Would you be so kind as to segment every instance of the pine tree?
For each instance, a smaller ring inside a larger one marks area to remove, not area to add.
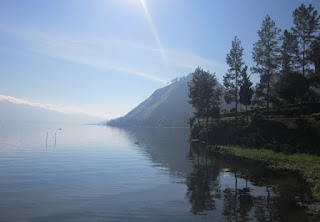
[[[272,90],[273,80],[274,75],[278,73],[280,64],[280,49],[279,45],[280,35],[281,30],[277,28],[274,21],[273,22],[268,14],[262,24],[262,28],[257,32],[260,38],[254,45],[253,51],[252,53],[253,59],[256,64],[252,69],[253,73],[258,73],[260,76],[260,82],[258,87],[259,91],[259,95],[261,96],[262,101],[266,103],[267,113],[267,119],[269,119],[269,109]]]
[[[286,102],[293,104],[298,102],[297,99],[302,97],[305,93],[305,79],[301,74],[299,77],[299,60],[297,59],[297,55],[299,51],[298,48],[298,42],[296,36],[287,30],[285,30],[282,37],[281,54],[282,67],[281,68],[281,74],[277,81],[275,85],[275,91],[277,98],[278,105],[284,104],[282,102],[288,103]]]
[[[298,67],[298,63],[296,55],[297,55],[298,51],[298,43],[296,38],[292,33],[287,30],[285,30],[282,37],[281,53],[282,67],[282,72],[288,72],[296,70]]]
[[[239,94],[239,98],[240,96],[239,102],[244,105],[245,105],[246,109],[246,113],[247,112],[247,108],[250,104],[251,106],[251,102],[253,94],[252,83],[250,80],[248,75],[247,74],[247,66],[245,66],[242,71],[241,73],[242,79],[242,83],[240,87]]]
[[[295,71],[286,71],[281,74],[281,75],[275,86],[275,91],[278,97],[279,98],[291,104],[295,104],[298,103],[302,95],[306,94],[306,89],[305,87],[307,79],[300,74],[299,72]]]
[[[320,86],[320,34],[313,42],[311,46],[311,59],[313,62],[315,69],[315,71],[310,78],[310,82],[312,87],[319,88]]]
[[[315,73],[319,75],[320,75],[320,34],[313,42],[311,48],[312,49],[311,52],[311,58],[314,64],[315,68]]]
[[[243,47],[241,47],[241,41],[235,36],[233,41],[232,42],[232,47],[226,58],[227,63],[230,67],[228,71],[229,72],[224,75],[223,83],[225,87],[225,92],[224,97],[226,102],[229,104],[232,102],[235,102],[235,109],[236,113],[235,118],[235,123],[236,125],[237,121],[238,102],[239,102],[238,96],[239,92],[239,88],[241,84],[241,71],[244,64],[242,60],[243,54]]]
[[[294,24],[292,28],[293,35],[297,38],[298,42],[298,51],[297,56],[299,63],[299,65],[302,70],[302,75],[306,77],[306,71],[309,71],[309,66],[311,62],[310,57],[311,50],[311,45],[315,38],[315,34],[319,29],[320,26],[318,13],[310,3],[308,9],[304,4],[300,4],[302,5],[293,12]]]

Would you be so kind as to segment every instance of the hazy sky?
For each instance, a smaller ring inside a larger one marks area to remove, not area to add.
[[[289,29],[292,25],[292,11],[303,3],[307,4],[312,3],[319,12],[319,0],[199,0],[47,0],[0,0],[0,100],[7,100],[63,111],[76,111],[88,113],[106,118],[114,118],[125,114],[141,102],[150,96],[153,91],[164,86],[172,79],[189,74],[198,66],[215,73],[220,81],[228,68],[225,62],[226,55],[230,50],[232,41],[235,35],[242,41],[247,65],[252,66],[251,52],[253,44],[258,38],[257,32],[261,27],[262,21],[268,13],[280,29]],[[257,81],[259,77],[253,76],[253,81]]]

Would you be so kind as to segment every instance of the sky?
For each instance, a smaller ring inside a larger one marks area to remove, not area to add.
[[[320,6],[319,0],[211,0],[44,0],[0,0],[0,100],[7,100],[11,102],[27,104],[61,112],[79,112],[105,119],[110,119],[122,116],[146,99],[157,89],[165,87],[172,79],[190,74],[199,66],[216,74],[218,81],[222,82],[223,76],[227,71],[226,56],[230,50],[235,34],[241,40],[244,51],[244,60],[249,67],[253,66],[252,57],[253,44],[258,40],[257,32],[261,27],[263,20],[268,13],[282,31],[293,26],[292,11],[303,3],[313,4],[319,12]],[[258,75],[251,75],[253,83],[259,81]]]

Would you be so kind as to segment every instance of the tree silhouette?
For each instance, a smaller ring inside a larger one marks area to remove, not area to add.
[[[307,8],[304,4],[300,4],[302,5],[293,12],[294,23],[294,27],[292,27],[292,33],[296,38],[298,42],[298,51],[297,55],[299,66],[302,70],[302,75],[305,77],[308,71],[310,71],[310,67],[309,67],[312,62],[310,57],[311,49],[311,45],[315,38],[315,34],[319,29],[320,26],[318,13],[311,4]]]
[[[193,74],[192,81],[188,82],[189,92],[189,96],[190,100],[188,101],[196,110],[195,117],[199,119],[206,119],[206,127],[208,131],[208,119],[211,117],[217,117],[220,115],[220,111],[221,89],[216,87],[217,85],[217,80],[214,73],[212,74],[208,71],[204,71],[202,68],[198,67]]]
[[[253,59],[256,64],[252,69],[253,73],[258,73],[260,76],[260,82],[258,88],[260,90],[256,95],[261,98],[262,102],[266,104],[267,112],[267,119],[269,119],[269,110],[271,95],[271,88],[273,84],[273,79],[274,75],[278,73],[280,65],[279,66],[280,58],[280,46],[279,48],[280,34],[281,30],[277,28],[274,21],[267,15],[262,24],[262,28],[257,32],[260,38],[254,45],[253,51],[252,53]]]
[[[217,183],[219,172],[219,167],[212,165],[208,165],[207,161],[206,161],[204,166],[200,164],[200,159],[204,158],[200,153],[199,147],[190,146],[190,155],[192,159],[196,162],[193,169],[192,173],[188,176],[186,181],[187,187],[187,191],[186,196],[189,200],[191,207],[190,211],[194,214],[201,214],[207,211],[215,210],[215,195],[214,191],[218,192],[219,188],[218,187],[218,181]],[[197,150],[197,157],[194,156],[192,150]],[[205,156],[206,159],[207,160],[207,156]]]
[[[285,30],[282,37],[281,53],[282,67],[282,73],[286,72],[290,72],[296,70],[297,67],[299,66],[297,57],[298,51],[298,43],[297,39],[292,33],[287,30]]]
[[[238,96],[239,98],[239,88],[241,85],[241,72],[243,68],[244,62],[242,61],[243,53],[243,48],[241,45],[241,41],[237,38],[239,37],[235,36],[233,41],[232,42],[232,47],[226,58],[227,63],[230,67],[228,71],[229,72],[224,75],[223,83],[225,87],[225,92],[224,97],[226,102],[229,104],[232,102],[235,102],[235,126],[237,122],[238,100],[239,102]]]
[[[248,75],[247,74],[247,66],[245,66],[243,70],[241,72],[242,80],[242,84],[241,84],[239,93],[240,99],[240,103],[244,105],[245,105],[246,109],[246,113],[247,112],[247,108],[250,104],[251,106],[251,101],[253,94],[252,83],[250,80]]]

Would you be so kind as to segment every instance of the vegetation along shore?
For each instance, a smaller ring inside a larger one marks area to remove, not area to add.
[[[320,157],[313,155],[297,153],[293,154],[286,154],[265,149],[257,149],[247,148],[236,146],[209,145],[206,149],[208,153],[214,155],[231,156],[236,159],[248,162],[254,162],[258,164],[261,164],[266,167],[273,170],[284,170],[296,172],[300,175],[299,176],[311,185],[311,190],[312,194],[316,201],[320,201]],[[320,207],[312,212],[320,216]]]
[[[195,109],[194,115],[187,120],[190,127],[190,138],[207,144],[207,152],[218,155],[231,156],[242,160],[260,163],[271,169],[295,171],[306,181],[311,185],[312,195],[320,203],[320,87],[320,37],[319,32],[320,26],[318,13],[312,5],[307,6],[303,4],[293,12],[293,27],[289,30],[282,31],[276,27],[276,23],[267,15],[262,23],[262,27],[258,32],[260,39],[253,45],[252,58],[255,64],[250,70],[243,60],[243,48],[240,40],[236,35],[232,41],[230,53],[226,55],[226,61],[229,67],[228,73],[224,74],[223,87],[219,87],[215,74],[198,67],[193,74],[192,80],[188,83],[189,91],[189,102]],[[254,88],[250,78],[249,72],[260,75],[260,80]],[[231,110],[221,110],[220,104],[223,97],[226,103],[235,105]],[[313,213],[320,215],[319,208]]]

